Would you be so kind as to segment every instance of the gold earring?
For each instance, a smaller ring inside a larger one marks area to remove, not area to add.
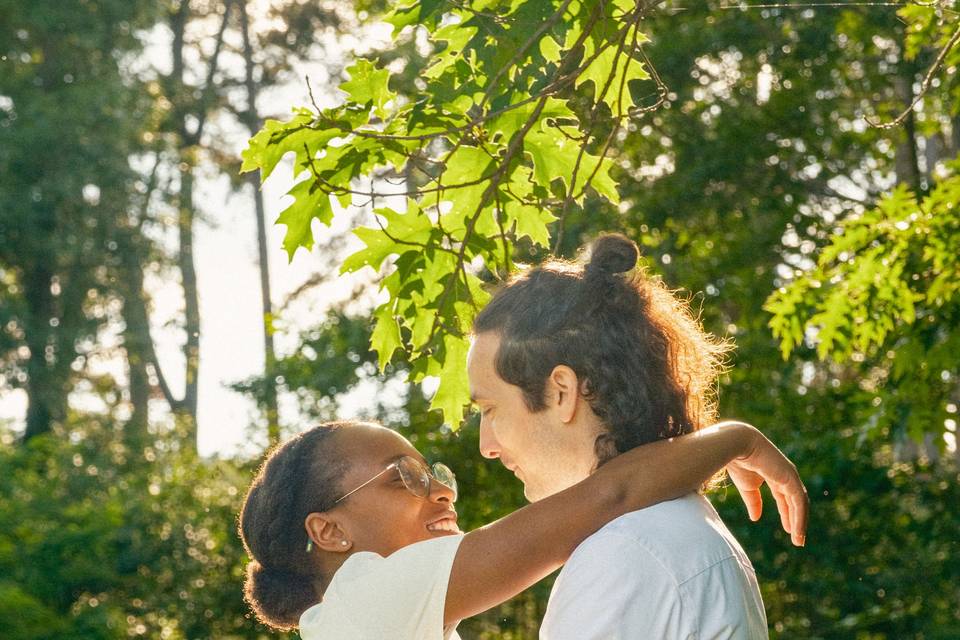
[[[313,547],[313,543],[312,539],[310,540],[309,540],[306,546],[306,551],[308,554],[312,552]]]

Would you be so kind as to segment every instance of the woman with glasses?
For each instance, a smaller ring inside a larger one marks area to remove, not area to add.
[[[457,486],[452,472],[440,463],[429,467],[418,451],[400,434],[373,423],[337,422],[317,426],[288,440],[269,454],[248,491],[240,517],[240,534],[250,558],[244,595],[261,622],[281,630],[298,628],[304,640],[436,640],[456,638],[455,624],[505,601],[560,567],[583,539],[617,516],[694,491],[725,465],[767,482],[778,499],[783,525],[797,544],[804,544],[807,504],[805,491],[793,465],[757,430],[742,423],[725,423],[670,440],[638,447],[607,462],[586,480],[472,532],[461,534],[456,523]]]

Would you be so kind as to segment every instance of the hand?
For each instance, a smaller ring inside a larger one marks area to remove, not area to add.
[[[746,506],[750,519],[755,521],[760,518],[762,510],[762,500],[760,488],[766,481],[777,504],[783,529],[790,534],[793,545],[804,547],[809,505],[809,498],[794,464],[784,456],[782,452],[760,432],[751,428],[754,435],[752,445],[746,455],[736,459],[727,465],[726,469],[732,481],[737,488]]]

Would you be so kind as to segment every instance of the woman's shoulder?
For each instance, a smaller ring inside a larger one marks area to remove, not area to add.
[[[463,538],[462,534],[440,537],[418,542],[404,547],[385,557],[371,552],[356,552],[341,567],[335,575],[331,586],[338,582],[343,583],[358,580],[368,580],[372,577],[397,571],[429,572],[437,569],[437,564],[446,559],[452,560]]]
[[[402,548],[382,559],[389,563],[403,564],[409,562],[419,562],[424,559],[442,557],[449,555],[454,555],[464,537],[462,533],[445,535],[415,543]]]
[[[311,636],[309,629],[326,629],[325,638],[341,637],[329,632],[333,629],[351,629],[378,621],[404,620],[411,614],[439,597],[442,615],[442,596],[445,592],[450,570],[463,535],[451,535],[420,542],[406,546],[386,557],[370,552],[357,552],[351,555],[337,571],[325,592],[323,601],[306,610],[300,620],[301,635],[308,640]],[[358,612],[365,612],[363,621],[357,618]]]

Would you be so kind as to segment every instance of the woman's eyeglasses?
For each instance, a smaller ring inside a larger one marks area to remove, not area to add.
[[[335,505],[393,469],[396,468],[405,487],[414,495],[421,498],[428,498],[431,491],[431,480],[436,480],[448,488],[453,492],[453,502],[457,497],[457,484],[454,473],[445,465],[441,463],[435,463],[429,467],[419,460],[410,456],[402,456],[390,464],[380,472],[334,501]]]

